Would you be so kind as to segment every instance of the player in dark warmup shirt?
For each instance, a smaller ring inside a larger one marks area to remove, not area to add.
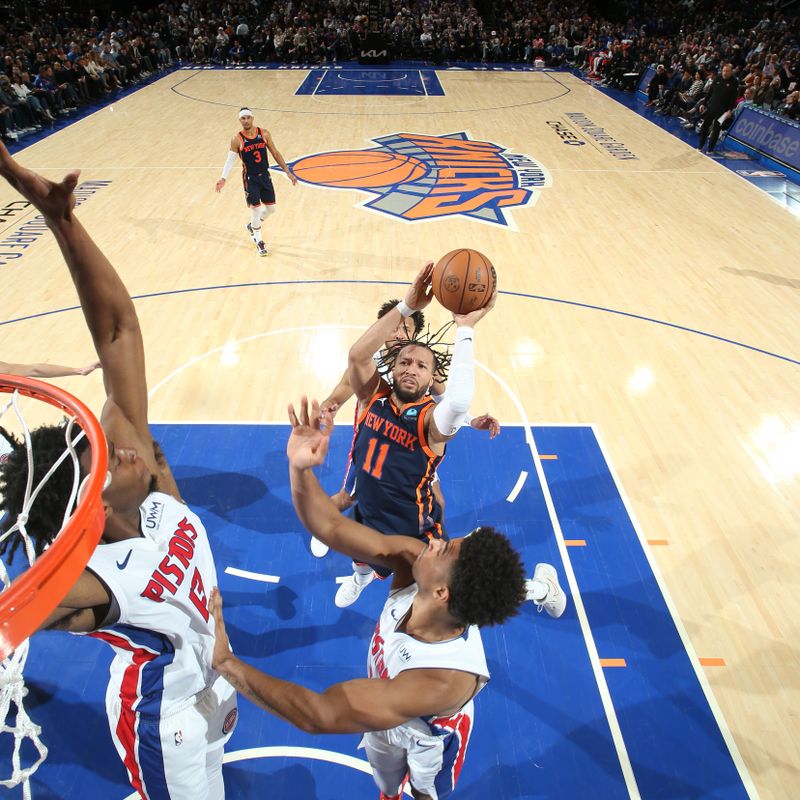
[[[242,163],[242,175],[246,201],[251,211],[251,218],[246,227],[255,244],[259,255],[264,257],[269,253],[263,240],[262,223],[266,217],[273,213],[275,208],[275,193],[269,170],[269,152],[288,176],[293,185],[297,185],[297,180],[278,151],[268,130],[254,126],[252,110],[243,107],[238,114],[243,129],[232,138],[229,153],[221,175],[215,186],[215,191],[220,193],[238,157]]]

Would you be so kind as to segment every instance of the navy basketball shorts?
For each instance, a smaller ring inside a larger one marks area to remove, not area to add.
[[[275,204],[275,191],[270,177],[267,173],[266,175],[250,176],[245,176],[243,180],[246,199],[248,206],[253,207],[261,205],[270,205]]]
[[[433,538],[440,538],[446,541],[449,539],[442,525],[437,527],[433,526],[423,533],[405,533],[401,535],[408,535],[421,541],[426,544]],[[387,532],[381,531],[373,524],[362,515],[356,498],[356,503],[351,509],[350,516],[357,522],[380,532],[386,535],[400,535],[393,531]],[[382,565],[368,564],[380,579],[385,579],[392,575],[392,570]],[[362,562],[353,562],[354,564]]]

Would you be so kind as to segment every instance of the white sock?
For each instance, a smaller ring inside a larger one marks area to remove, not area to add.
[[[355,582],[361,585],[368,583],[373,571],[369,565],[361,564],[356,564],[354,561],[353,565]]]
[[[532,579],[526,582],[526,599],[529,599],[536,603],[540,603],[545,600],[549,591],[549,586],[547,583],[537,580]]]

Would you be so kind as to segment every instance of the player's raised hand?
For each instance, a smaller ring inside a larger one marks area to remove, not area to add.
[[[95,361],[91,363],[78,369],[78,374],[84,376],[89,374],[102,366],[100,361]]]
[[[412,311],[421,310],[428,306],[433,297],[433,293],[431,285],[434,266],[434,261],[429,261],[422,268],[407,291],[404,301]]]
[[[298,416],[292,403],[288,406],[289,420],[293,430],[287,444],[287,455],[291,466],[299,470],[308,469],[323,464],[330,442],[330,435],[333,428],[333,419],[329,412],[322,412],[317,401],[312,399],[310,414],[308,398],[303,396],[300,403],[300,412]]]
[[[476,323],[482,319],[494,306],[496,302],[498,294],[496,286],[493,293],[487,304],[481,308],[463,315],[453,313],[453,318],[457,326],[474,327]]]
[[[320,414],[324,416],[329,416],[332,421],[340,408],[339,403],[334,400],[330,400],[322,403],[320,407]]]
[[[4,144],[0,143],[0,173],[13,188],[19,192],[40,211],[48,223],[70,219],[75,203],[73,192],[78,180],[79,171],[75,170],[67,174],[60,183],[55,183],[20,165],[9,153]]]
[[[480,430],[485,430],[489,432],[489,438],[494,439],[501,431],[501,427],[499,421],[487,412],[485,414],[473,418],[470,425],[473,429]]]
[[[212,668],[219,670],[220,667],[231,655],[230,643],[228,638],[222,613],[222,599],[218,587],[214,586],[212,589],[208,602],[208,610],[214,619],[215,637],[215,641],[214,650],[212,656]]]

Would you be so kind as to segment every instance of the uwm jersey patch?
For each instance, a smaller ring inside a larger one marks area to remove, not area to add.
[[[500,144],[472,139],[465,131],[436,136],[412,133],[397,133],[373,139],[377,147],[360,150],[331,151],[303,156],[289,165],[298,179],[310,184],[328,188],[358,190],[371,196],[361,204],[366,209],[410,223],[457,217],[464,217],[487,223],[516,229],[509,212],[514,209],[534,205],[542,189],[551,186],[551,177],[544,167],[528,155],[512,153]]]

